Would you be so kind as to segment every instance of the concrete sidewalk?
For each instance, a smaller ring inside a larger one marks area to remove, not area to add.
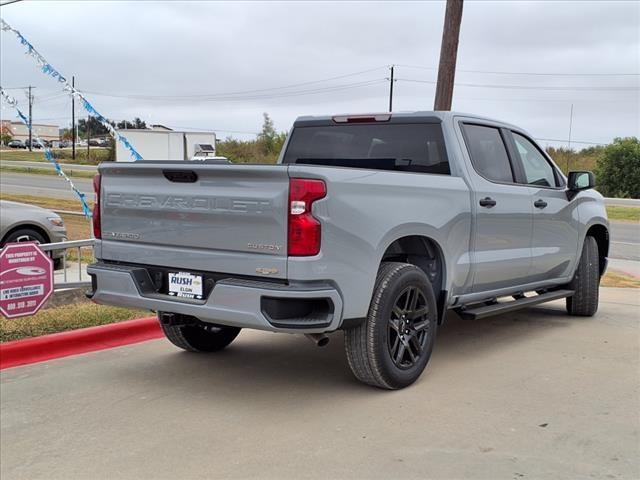
[[[386,392],[361,385],[351,377],[343,352],[342,334],[335,334],[327,348],[319,349],[300,336],[244,332],[227,351],[211,355],[187,354],[162,340],[7,370],[0,373],[0,476],[4,479],[41,479],[342,478],[470,478],[475,479],[640,478],[639,434],[640,290],[601,289],[600,312],[593,318],[566,317],[563,302],[474,322],[465,322],[452,314],[439,334],[431,364],[416,385],[402,391]]]

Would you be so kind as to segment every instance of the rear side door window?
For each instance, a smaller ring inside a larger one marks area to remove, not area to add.
[[[514,142],[523,167],[526,183],[533,186],[548,187],[554,188],[559,186],[557,176],[553,167],[536,146],[527,138],[515,132],[512,132]]]
[[[501,183],[514,183],[514,175],[503,138],[500,129],[488,126],[471,124],[464,124],[463,129],[465,140],[474,169],[482,176],[491,181]]]

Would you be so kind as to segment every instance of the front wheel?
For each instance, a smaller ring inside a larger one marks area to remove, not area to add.
[[[430,283],[424,272],[414,265],[394,262],[385,262],[381,266],[377,276],[372,300],[366,320],[356,327],[345,331],[345,346],[348,362],[353,373],[360,381],[376,387],[388,389],[399,389],[410,385],[417,380],[427,365],[433,349],[437,326],[437,306],[434,293]]]
[[[4,243],[25,242],[35,242],[41,244],[48,243],[48,240],[39,232],[30,228],[24,228],[15,231],[8,235]]]
[[[162,322],[160,312],[159,314],[160,324],[164,333],[168,340],[176,346],[184,350],[192,352],[214,352],[222,350],[230,344],[237,336],[241,329],[236,327],[222,326],[204,325],[197,323],[182,325],[167,325]]]
[[[568,288],[575,291],[574,295],[566,298],[566,307],[569,314],[576,316],[593,316],[596,312],[598,308],[599,296],[599,283],[600,279],[598,246],[595,238],[588,235],[585,239],[580,260],[572,281],[569,283]]]

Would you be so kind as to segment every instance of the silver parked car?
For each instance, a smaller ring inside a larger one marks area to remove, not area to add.
[[[37,206],[10,201],[0,200],[0,248],[8,243],[34,241],[41,243],[52,243],[66,241],[67,237],[66,227],[61,217],[52,211]],[[56,269],[60,267],[64,250],[52,251],[52,257]]]

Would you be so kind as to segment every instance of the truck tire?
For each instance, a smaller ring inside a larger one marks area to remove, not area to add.
[[[393,262],[383,262],[378,272],[367,318],[358,326],[345,330],[345,348],[349,366],[358,380],[373,386],[386,389],[399,389],[410,385],[418,379],[428,362],[433,349],[437,326],[437,306],[433,289],[424,272],[412,264]]]
[[[231,343],[237,336],[241,329],[236,327],[220,326],[182,325],[166,325],[160,320],[160,324],[164,333],[168,340],[176,346],[184,350],[191,352],[215,352],[223,349]]]
[[[600,274],[599,269],[599,259],[598,246],[595,238],[588,235],[585,239],[580,260],[572,281],[569,283],[568,288],[575,291],[574,295],[566,298],[566,307],[569,314],[576,316],[593,316],[596,312],[598,308]]]

